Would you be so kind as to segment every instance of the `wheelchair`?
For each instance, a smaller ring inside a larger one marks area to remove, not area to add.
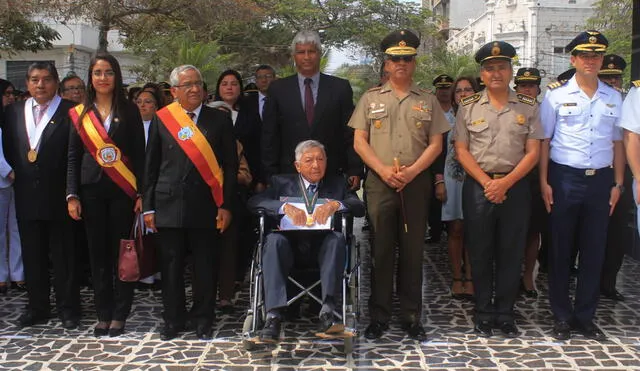
[[[341,232],[344,236],[346,241],[346,251],[341,283],[342,288],[341,305],[337,305],[334,314],[344,325],[344,334],[333,336],[326,335],[320,337],[326,339],[344,339],[345,353],[350,354],[353,348],[353,339],[357,334],[357,325],[360,315],[360,257],[359,246],[353,234],[353,217],[347,212],[337,212],[333,219],[333,230]],[[242,337],[243,346],[245,350],[253,350],[260,342],[258,334],[265,322],[266,316],[263,293],[263,277],[262,254],[267,228],[271,227],[271,220],[262,212],[258,212],[259,222],[259,233],[257,246],[254,252],[250,268],[249,308],[243,324]],[[322,283],[318,278],[309,285],[304,285],[290,275],[287,280],[299,291],[287,300],[287,307],[300,299],[307,297],[321,305],[323,300],[312,291]]]

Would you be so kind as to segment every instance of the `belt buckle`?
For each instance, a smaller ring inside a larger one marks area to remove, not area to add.
[[[585,175],[588,176],[594,176],[596,174],[596,170],[594,169],[586,169],[585,171]]]

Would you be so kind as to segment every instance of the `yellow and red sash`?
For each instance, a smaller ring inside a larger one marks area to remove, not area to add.
[[[176,101],[157,111],[156,114],[172,136],[176,141],[184,152],[194,165],[204,180],[210,187],[215,203],[219,207],[224,203],[223,193],[223,170],[219,167],[217,159],[211,146],[204,135],[180,105]]]
[[[122,155],[121,151],[108,135],[104,127],[92,110],[87,111],[80,123],[79,119],[80,115],[84,109],[84,105],[80,104],[69,110],[70,117],[87,150],[101,167],[106,174],[132,199],[136,199],[137,195],[136,177],[131,170],[127,157]]]

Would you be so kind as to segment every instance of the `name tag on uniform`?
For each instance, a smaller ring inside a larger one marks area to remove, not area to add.
[[[485,123],[485,119],[483,118],[476,120],[471,123],[473,125],[477,125]]]
[[[563,103],[562,106],[569,107],[577,106],[577,103],[573,102],[569,102],[571,103]]]

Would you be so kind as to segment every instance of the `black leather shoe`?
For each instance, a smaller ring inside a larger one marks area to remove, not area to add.
[[[63,320],[62,321],[62,325],[64,329],[70,330],[74,329],[78,327],[78,320],[76,319],[65,319]]]
[[[426,333],[422,325],[418,322],[406,322],[402,325],[402,329],[407,332],[408,337],[414,340],[421,341],[426,341],[427,337]]]
[[[43,316],[37,315],[30,311],[26,311],[20,316],[18,320],[20,327],[27,327],[36,325],[40,324],[44,324],[48,322],[50,317],[48,316]]]
[[[591,322],[585,324],[575,323],[573,327],[585,337],[589,339],[600,341],[606,340],[606,336],[596,325]]]
[[[552,332],[554,338],[558,340],[566,340],[570,339],[571,335],[571,328],[570,324],[566,321],[556,321],[554,324]]]
[[[260,332],[259,337],[261,342],[273,343],[278,342],[280,338],[281,326],[281,318],[274,316],[272,317],[268,317],[263,328]]]
[[[373,340],[373,339],[377,339],[381,337],[384,332],[388,329],[388,323],[375,321],[372,321],[365,330],[365,338]]]
[[[538,297],[538,293],[537,290],[533,289],[530,290],[525,287],[523,279],[522,281],[521,279],[521,285],[520,289],[526,297],[531,298],[536,298]]]
[[[601,290],[601,295],[611,300],[624,302],[625,298],[619,291],[615,289],[611,290],[603,290],[605,289]]]
[[[109,329],[108,327],[102,328],[98,327],[94,327],[93,333],[95,337],[103,337],[108,335],[109,333]]]
[[[4,284],[5,285],[0,285],[0,295],[7,295],[8,291],[8,285]]]
[[[209,324],[199,324],[197,327],[196,331],[196,335],[199,340],[207,341],[212,339],[213,337],[213,333],[212,326]]]
[[[109,337],[117,337],[123,335],[125,331],[125,327],[123,326],[119,328],[109,328],[108,335],[109,333]]]
[[[344,332],[344,325],[341,321],[337,320],[333,313],[326,312],[322,312],[319,316],[320,322],[320,332],[328,334],[338,334]]]
[[[164,341],[172,340],[173,339],[179,336],[181,329],[171,324],[165,324],[163,328],[160,333],[160,339]]]
[[[512,322],[503,322],[499,327],[503,335],[508,338],[517,338],[520,334],[518,329],[516,325]]]
[[[476,334],[481,337],[489,338],[489,337],[493,336],[493,324],[489,321],[480,321],[474,326],[474,330]]]

